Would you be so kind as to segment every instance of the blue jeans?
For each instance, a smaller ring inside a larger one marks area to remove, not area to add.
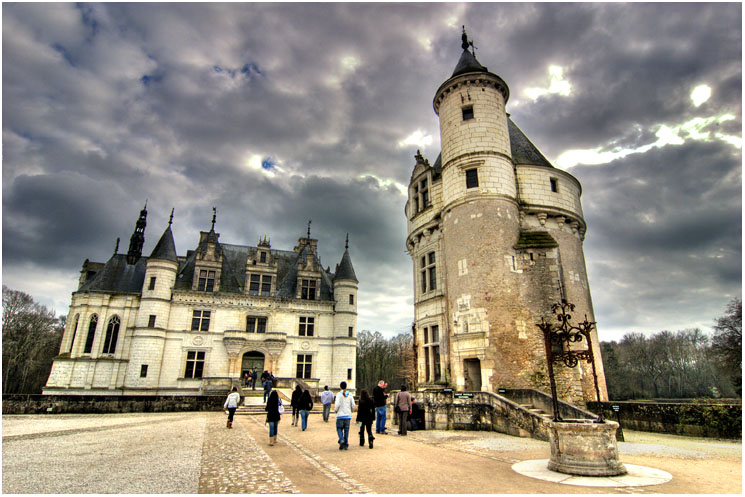
[[[380,407],[376,407],[376,433],[382,433],[385,431],[386,415],[386,406],[382,406]]]
[[[264,403],[266,403],[268,397],[271,392],[271,390],[267,391],[268,390],[264,390]]]
[[[304,431],[307,427],[307,423],[309,411],[305,410],[300,410],[301,422],[301,427]]]
[[[269,436],[272,437],[277,435],[279,421],[270,421],[269,423],[268,421],[269,427]]]
[[[338,443],[341,444],[348,445],[348,438],[351,420],[352,419],[337,419],[336,422],[337,432],[339,440]]]
[[[330,403],[328,404],[323,404],[323,420],[324,422],[328,422],[331,405]]]

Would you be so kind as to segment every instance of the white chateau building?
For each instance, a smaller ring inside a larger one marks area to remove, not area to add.
[[[43,394],[160,395],[196,395],[225,392],[251,368],[271,371],[286,388],[297,377],[311,387],[336,386],[345,380],[354,390],[358,283],[347,247],[334,273],[322,267],[317,251],[317,241],[306,235],[293,250],[274,250],[265,236],[255,247],[220,243],[213,216],[211,231],[201,232],[196,249],[187,251],[185,256],[177,255],[171,227],[173,217],[149,257],[142,257],[147,211],[143,207],[126,255],[115,252],[106,263],[84,261],[78,289],[74,292],[59,355],[55,359]]]

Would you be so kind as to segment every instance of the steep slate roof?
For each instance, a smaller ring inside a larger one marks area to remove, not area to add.
[[[472,72],[488,72],[487,68],[483,66],[478,62],[473,54],[466,49],[465,48],[456,66],[451,78],[461,74]]]
[[[115,293],[129,293],[140,294],[145,276],[145,271],[148,258],[142,257],[133,265],[127,264],[127,254],[114,254],[95,275],[91,280],[85,282],[76,293],[96,292]]]
[[[256,252],[256,247],[220,243],[223,258],[220,281],[220,292],[235,293],[243,293],[246,285],[246,261],[250,254]],[[299,254],[293,251],[270,250],[271,258],[277,261],[277,279],[276,286],[278,298],[295,298],[297,287],[297,280],[298,266],[307,256],[307,246]],[[192,286],[194,271],[196,264],[196,251],[188,251],[186,258],[182,263],[179,269],[174,289],[181,290],[190,290]],[[321,277],[320,300],[333,300],[333,284],[329,275],[321,268]],[[316,263],[320,267],[320,262],[316,256]]]
[[[352,280],[358,282],[351,260],[348,250],[346,250],[339,265],[337,266],[335,275],[333,280],[345,279]]]
[[[508,127],[512,158],[515,165],[534,165],[554,168],[550,163],[512,120],[508,116]]]
[[[178,260],[174,241],[170,223],[153,250],[150,256],[151,259],[162,259],[175,262],[179,261]]]

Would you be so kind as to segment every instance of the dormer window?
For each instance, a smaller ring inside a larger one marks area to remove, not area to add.
[[[413,216],[431,206],[430,193],[430,175],[428,172],[425,176],[414,182],[410,195],[412,200],[413,209],[412,216]]]
[[[261,251],[260,253],[259,260],[260,263],[266,263],[267,261],[267,254],[265,251]]]
[[[301,293],[300,298],[307,300],[316,300],[316,280],[302,279],[301,282]]]
[[[216,272],[209,270],[199,270],[199,278],[197,288],[198,291],[214,292],[215,278]]]

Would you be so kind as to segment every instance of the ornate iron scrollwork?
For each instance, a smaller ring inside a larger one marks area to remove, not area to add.
[[[553,368],[553,363],[561,363],[570,368],[576,367],[580,361],[588,361],[592,366],[595,390],[600,411],[596,423],[604,423],[604,417],[601,403],[594,356],[592,349],[591,333],[595,328],[596,323],[588,321],[586,315],[584,321],[575,326],[570,324],[575,305],[563,300],[559,303],[553,304],[551,309],[558,323],[548,323],[542,318],[541,323],[536,325],[544,334],[544,339],[552,397],[554,416],[554,421],[562,421],[559,411],[557,392]],[[571,344],[578,344],[585,340],[588,348],[581,350],[571,350]]]

